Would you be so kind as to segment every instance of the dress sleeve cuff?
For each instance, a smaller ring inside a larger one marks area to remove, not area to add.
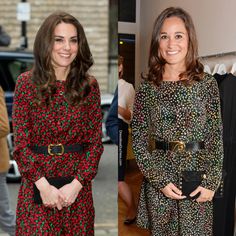
[[[84,185],[84,183],[85,181],[81,174],[76,174],[78,175],[74,177],[80,182],[83,187]]]
[[[220,184],[220,178],[219,180],[215,178],[211,178],[210,175],[208,178],[206,175],[206,178],[202,180],[201,186],[212,191],[216,191],[218,188]]]

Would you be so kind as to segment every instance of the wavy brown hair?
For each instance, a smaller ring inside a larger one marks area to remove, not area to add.
[[[77,32],[78,44],[78,52],[76,57],[72,63],[70,69],[70,71],[66,79],[65,90],[65,94],[66,98],[69,103],[74,105],[79,103],[87,96],[90,91],[90,86],[88,70],[93,64],[93,60],[85,34],[82,26],[76,18],[69,14],[65,12],[55,12],[47,17],[39,29],[36,36],[34,44],[34,53],[35,61],[32,73],[32,83],[36,86],[37,90],[37,103],[40,104],[44,102],[48,105],[56,91],[56,78],[54,69],[52,63],[52,53],[54,42],[54,31],[57,25],[63,22],[68,24],[72,24],[76,28]]]
[[[189,39],[188,42],[188,50],[185,61],[186,65],[186,71],[179,75],[180,79],[187,78],[185,81],[186,84],[190,84],[194,81],[198,81],[202,79],[204,74],[204,68],[198,59],[198,45],[196,33],[194,25],[191,17],[186,11],[181,8],[169,7],[160,14],[155,21],[152,36],[149,55],[148,68],[149,66],[147,75],[142,75],[143,78],[148,80],[152,82],[158,87],[163,79],[164,67],[166,63],[165,59],[161,55],[159,48],[160,32],[164,22],[167,18],[174,17],[178,17],[184,22],[186,30],[187,30]]]

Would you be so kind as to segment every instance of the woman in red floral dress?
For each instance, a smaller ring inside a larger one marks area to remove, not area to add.
[[[22,177],[22,181],[18,197],[17,212],[17,230],[16,235],[23,236],[41,235],[45,236],[56,235],[69,235],[90,236],[94,235],[94,209],[92,196],[91,181],[95,177],[100,157],[103,151],[101,139],[101,125],[102,115],[100,105],[100,94],[97,80],[88,74],[88,70],[93,64],[92,58],[83,28],[75,18],[67,13],[58,12],[49,16],[44,22],[37,33],[34,45],[35,64],[33,70],[22,74],[18,78],[15,91],[13,118],[15,145],[14,157],[18,164]],[[62,178],[68,177],[63,186],[57,187],[49,180],[54,177],[60,184]],[[42,203],[36,203],[34,197],[34,190],[39,191]]]

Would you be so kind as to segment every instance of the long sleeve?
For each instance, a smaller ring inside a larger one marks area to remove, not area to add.
[[[10,130],[8,116],[6,106],[4,95],[4,93],[1,87],[0,88],[0,138],[2,138],[6,136],[8,135],[6,134],[8,134]]]
[[[132,124],[132,131],[133,149],[136,160],[140,170],[146,179],[159,189],[164,187],[171,182],[171,178],[167,172],[166,172],[164,167],[158,162],[148,150],[149,144],[149,136],[151,129],[150,127],[152,126],[150,116],[150,110],[152,106],[150,99],[150,93],[148,89],[150,85],[147,83],[143,83],[140,87],[139,91],[137,92],[135,97],[133,117]]]
[[[91,181],[96,175],[100,158],[103,152],[102,135],[102,114],[100,102],[100,93],[98,84],[95,79],[91,87],[91,91],[87,99],[87,109],[88,121],[86,124],[86,136],[84,141],[86,147],[85,152],[86,152],[85,156],[83,160],[79,165],[77,177],[76,177],[80,182],[83,186],[87,182]]]
[[[13,109],[13,113],[12,117],[13,119],[14,141],[15,144],[14,157],[18,165],[19,170],[22,176],[34,182],[43,177],[40,168],[36,168],[35,163],[36,159],[35,158],[35,154],[30,150],[28,146],[30,143],[31,126],[32,126],[30,118],[31,102],[30,94],[32,93],[32,85],[30,85],[28,77],[23,76],[19,76],[18,81],[17,79],[16,86],[14,96]]]
[[[221,115],[220,102],[219,92],[217,84],[214,79],[211,79],[206,82],[208,91],[207,98],[207,104],[206,109],[207,117],[206,126],[207,134],[205,138],[206,149],[208,154],[207,159],[207,167],[208,171],[206,177],[202,182],[202,186],[208,189],[216,190],[220,182],[222,174],[223,156],[223,132]]]

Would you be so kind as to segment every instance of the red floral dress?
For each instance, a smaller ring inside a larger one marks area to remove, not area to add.
[[[19,76],[16,86],[15,92],[13,114],[13,121],[15,144],[15,148],[14,157],[19,167],[22,177],[22,182],[19,192],[17,208],[17,228],[16,235],[21,236],[44,235],[42,236],[61,235],[69,235],[90,236],[94,235],[94,209],[92,195],[91,182],[97,172],[98,165],[103,149],[101,138],[101,125],[102,115],[100,105],[100,95],[98,83],[95,79],[91,87],[91,91],[86,99],[86,102],[78,107],[70,105],[66,100],[64,95],[65,87],[65,81],[56,81],[57,90],[49,106],[44,105],[40,106],[36,106],[34,102],[36,89],[31,82],[31,72],[26,72]],[[47,208],[42,205],[35,204],[33,201],[33,183],[42,177],[56,177],[58,176],[73,176],[79,180],[83,186],[75,202],[69,207],[65,207],[60,211],[55,208]],[[85,150],[81,153],[75,152],[69,153],[65,153],[61,156],[53,156],[33,153],[29,147],[32,145],[45,146],[60,143],[64,145],[79,144],[85,144]]]

